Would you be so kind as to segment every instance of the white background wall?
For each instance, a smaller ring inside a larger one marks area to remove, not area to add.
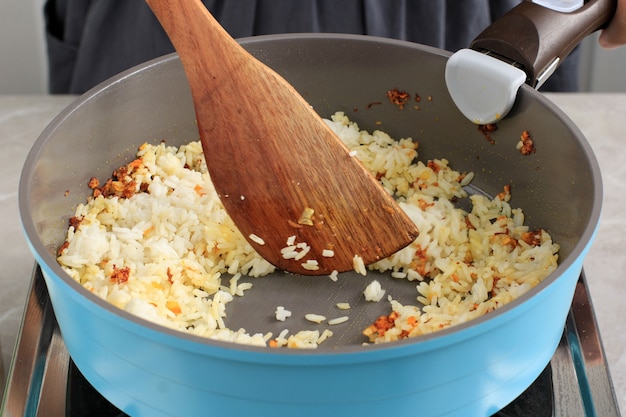
[[[0,0],[0,94],[43,94],[47,92],[47,84],[44,35],[42,12],[44,0]],[[626,92],[626,47],[610,51],[603,50],[597,46],[597,35],[591,35],[583,44],[583,57],[581,65],[581,91],[606,92]]]
[[[42,10],[44,0],[0,0],[0,94],[41,94],[47,92],[47,84]]]
[[[626,46],[621,47],[613,50],[606,50],[600,47],[597,41],[598,33],[594,33],[584,40],[582,46],[582,52],[580,72],[580,87],[581,91],[601,92],[626,92]]]

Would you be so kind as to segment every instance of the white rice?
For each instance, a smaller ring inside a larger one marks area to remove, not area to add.
[[[290,238],[287,243],[287,245],[281,249],[282,258],[286,259],[302,260],[310,251],[311,247],[305,242],[296,243]]]
[[[367,275],[367,272],[366,267],[363,260],[361,256],[357,255],[354,255],[353,260],[353,267],[356,272],[361,274],[362,275]]]
[[[310,259],[300,265],[306,270],[313,271],[319,270],[319,264],[317,260],[314,260]]]
[[[341,316],[336,318],[328,320],[328,324],[332,326],[332,325],[336,325],[347,322],[349,320],[349,316]]]
[[[275,268],[258,255],[228,217],[214,189],[207,172],[200,142],[192,142],[179,148],[164,145],[143,145],[123,178],[117,181],[134,187],[135,194],[128,198],[96,196],[76,208],[74,215],[80,223],[69,227],[66,241],[57,259],[67,273],[91,292],[120,308],[146,319],[174,329],[210,338],[240,343],[301,348],[314,348],[333,334],[327,328],[321,332],[302,331],[291,334],[286,330],[273,340],[271,334],[249,334],[243,329],[229,330],[224,323],[228,303],[252,289],[252,284],[238,282],[241,276],[259,277],[273,272]],[[416,283],[416,305],[403,305],[392,299],[388,321],[394,325],[387,330],[372,324],[364,332],[372,342],[385,342],[432,332],[479,317],[515,299],[537,284],[556,268],[558,247],[544,230],[531,231],[525,224],[522,210],[510,206],[510,193],[506,190],[493,199],[478,195],[468,197],[463,187],[473,179],[474,174],[454,171],[447,160],[416,161],[418,144],[407,137],[396,141],[380,130],[370,133],[361,130],[342,113],[337,113],[327,123],[349,147],[351,155],[360,159],[396,199],[421,232],[413,243],[397,253],[370,266],[372,270],[386,271],[395,279],[405,279]],[[311,254],[309,246],[294,235],[287,239],[281,255],[287,259],[298,259],[311,268],[316,266],[315,256],[327,256],[331,253]],[[354,258],[354,271],[366,275],[368,269],[358,255]],[[468,212],[456,207],[453,201],[468,198],[473,208]],[[335,282],[339,275],[334,271],[329,277]],[[286,317],[287,311],[277,313],[277,318]],[[261,244],[262,240],[249,235],[251,240]]]
[[[251,240],[260,245],[265,245],[265,241],[260,237],[254,234],[250,234],[249,236],[250,240]]]
[[[335,282],[338,281],[338,277],[339,273],[337,270],[333,270],[329,276],[330,279]]]
[[[288,318],[292,316],[292,312],[288,310],[287,310],[282,306],[278,306],[276,309],[275,314],[276,320],[280,321],[284,321]]]
[[[314,349],[334,334],[329,329],[325,329],[321,332],[318,330],[304,330],[288,337],[287,338],[288,330],[283,330],[276,339],[269,341],[269,347],[283,347],[303,349]]]
[[[305,315],[305,319],[312,322],[317,323],[321,323],[326,320],[326,317],[325,316],[313,313],[309,313]]]
[[[386,291],[382,287],[379,281],[373,280],[365,289],[363,293],[366,300],[372,302],[376,302],[380,301],[383,297]]]

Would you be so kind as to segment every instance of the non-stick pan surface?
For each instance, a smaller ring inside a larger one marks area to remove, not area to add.
[[[390,344],[364,347],[361,331],[380,315],[389,313],[388,302],[366,303],[361,292],[372,279],[378,279],[389,295],[405,303],[416,303],[415,283],[369,272],[367,278],[353,273],[342,274],[336,283],[325,277],[302,277],[279,272],[267,277],[249,279],[255,287],[228,306],[227,325],[252,332],[321,329],[303,318],[306,312],[332,317],[347,314],[351,320],[331,328],[335,335],[314,351],[278,350],[227,344],[186,335],[140,320],[101,301],[66,276],[55,261],[55,252],[64,240],[68,218],[89,193],[85,183],[94,175],[104,181],[115,168],[129,162],[140,143],[164,141],[174,146],[197,138],[193,106],[182,67],[174,54],[128,71],[88,92],[59,115],[43,133],[26,160],[20,186],[20,209],[26,234],[38,262],[42,265],[56,314],[70,354],[86,377],[110,400],[130,414],[143,415],[202,415],[208,397],[215,410],[233,415],[288,413],[312,415],[322,412],[338,415],[379,415],[421,405],[425,415],[469,415],[493,413],[517,396],[544,369],[560,338],[578,274],[598,224],[602,191],[598,165],[584,137],[567,117],[540,94],[524,86],[514,107],[489,141],[454,106],[444,85],[443,72],[448,53],[412,43],[352,35],[288,35],[252,38],[241,41],[247,49],[286,78],[324,118],[341,110],[366,130],[380,129],[397,138],[410,136],[419,142],[419,159],[447,158],[455,170],[476,172],[470,191],[494,195],[511,184],[512,206],[523,208],[529,227],[546,229],[561,246],[559,267],[545,281],[514,302],[473,322],[415,339]],[[385,93],[394,87],[422,97],[400,109],[388,100]],[[523,156],[515,147],[523,130],[531,131],[537,147],[534,154]],[[273,313],[279,304],[294,312],[288,324],[276,321]],[[287,391],[272,391],[265,381],[287,381]],[[404,384],[401,389],[380,385],[380,378]],[[336,310],[337,302],[349,302],[353,308],[346,313]],[[462,392],[451,401],[445,392]],[[219,368],[219,383],[211,378]]]

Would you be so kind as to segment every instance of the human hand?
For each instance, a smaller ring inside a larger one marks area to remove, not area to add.
[[[618,0],[617,8],[614,16],[609,24],[601,33],[599,39],[599,44],[604,48],[609,49],[613,49],[626,44],[626,0]]]

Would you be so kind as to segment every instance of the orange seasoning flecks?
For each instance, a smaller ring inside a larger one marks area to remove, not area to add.
[[[366,328],[362,333],[366,336],[372,341],[376,340],[377,337],[382,337],[387,331],[395,326],[395,322],[398,317],[398,313],[394,311],[387,316],[381,315],[383,316],[378,317],[374,323]]]
[[[428,264],[428,257],[425,250],[422,249],[420,245],[416,245],[416,248],[413,260],[410,265],[410,267],[417,272],[424,278],[430,271]]]
[[[436,173],[438,173],[440,170],[441,172],[441,167],[437,162],[433,160],[429,160],[427,163],[427,166],[431,169]]]
[[[529,155],[536,152],[536,150],[534,142],[529,132],[525,130],[521,133],[520,140],[517,145],[517,149],[519,150],[522,155]]]
[[[167,301],[166,302],[166,308],[176,315],[182,314],[182,310],[178,302],[174,300],[169,300]]]
[[[94,189],[98,188],[100,184],[99,185],[99,181],[96,177],[92,177],[89,181],[88,183],[88,187],[93,190]]]
[[[417,204],[420,209],[424,211],[425,210],[430,207],[434,206],[435,203],[433,202],[428,202],[425,200],[421,198],[419,200],[418,198]]]
[[[397,105],[400,109],[404,109],[405,104],[409,101],[410,95],[405,91],[401,91],[397,88],[391,89],[393,90],[388,90],[386,94],[391,103]]]
[[[509,201],[511,196],[511,186],[507,184],[503,187],[503,191],[499,193],[498,193],[496,197],[500,199],[502,201]]]
[[[509,231],[508,230],[503,233],[497,233],[492,236],[491,239],[492,242],[497,242],[501,245],[504,246],[508,246],[511,250],[515,248],[518,244],[518,242],[513,238],[509,235]]]
[[[109,197],[113,196],[123,198],[131,198],[137,191],[137,184],[130,174],[131,172],[140,168],[143,166],[143,162],[141,158],[137,158],[126,165],[118,168],[113,172],[111,177],[101,187],[99,180],[93,176],[88,183],[88,187],[93,190],[92,194],[94,198],[100,196]],[[147,185],[141,183],[139,189],[142,192],[147,192]]]
[[[304,227],[303,225],[299,224],[295,221],[290,219],[287,219],[288,224],[293,228],[298,229],[300,229]]]
[[[139,168],[142,166],[143,166],[143,160],[140,158],[138,158],[132,161],[128,164],[128,168],[132,170]]]
[[[61,256],[63,251],[69,247],[69,242],[67,241],[65,241],[59,248],[57,252],[57,256]]]
[[[198,184],[194,186],[194,190],[199,196],[203,196],[207,194],[207,193],[203,187],[200,185]]]
[[[118,268],[118,267],[114,265],[113,268],[113,272],[111,275],[111,281],[116,283],[118,284],[122,284],[128,281],[130,274],[130,268],[128,267]]]
[[[73,216],[69,218],[69,226],[74,228],[75,231],[76,229],[77,231],[78,227],[83,219],[83,217],[79,217]]]
[[[480,131],[488,142],[492,144],[495,144],[495,140],[493,138],[491,134],[497,130],[497,125],[495,124],[486,124],[484,125],[478,125],[478,131]]]
[[[528,244],[528,245],[535,246],[541,245],[541,241],[542,231],[540,228],[539,230],[531,231],[523,233],[521,237],[521,240]]]

